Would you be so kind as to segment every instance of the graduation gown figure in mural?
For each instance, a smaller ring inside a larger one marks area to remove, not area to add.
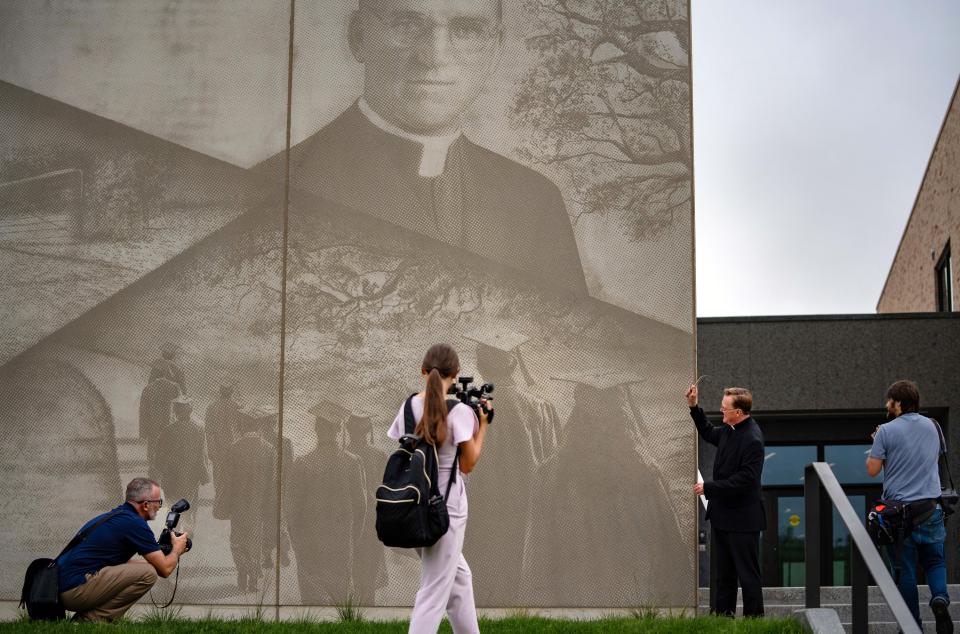
[[[297,565],[297,574],[302,603],[316,605],[337,605],[355,597],[351,579],[353,559],[361,529],[366,496],[362,488],[362,468],[358,457],[342,448],[339,441],[349,412],[332,403],[322,402],[309,411],[315,418],[317,445],[313,451],[294,460],[287,502],[289,530]]]
[[[504,328],[488,327],[465,334],[465,338],[477,344],[477,369],[485,382],[495,382],[494,401],[497,420],[507,422],[503,428],[496,428],[486,435],[483,451],[484,468],[478,469],[469,476],[470,513],[476,523],[464,545],[464,555],[471,564],[477,603],[487,606],[507,606],[516,602],[524,553],[524,539],[529,519],[531,482],[537,466],[555,449],[558,418],[552,405],[536,394],[533,380],[526,368],[520,349],[529,337]]]
[[[165,496],[172,502],[185,497],[193,506],[199,502],[199,487],[210,482],[205,461],[205,445],[203,432],[199,425],[192,420],[192,404],[183,398],[173,401],[171,408],[174,419],[157,435],[157,448],[155,453],[157,464],[157,475]]]
[[[154,361],[151,365],[150,376],[149,380],[152,381],[159,378],[164,378],[173,382],[178,385],[181,394],[186,395],[186,382],[184,372],[175,362],[176,349],[172,344],[167,343],[162,346],[160,358]]]
[[[158,478],[158,470],[156,456],[158,445],[158,436],[167,426],[170,422],[171,416],[171,405],[181,394],[179,386],[165,377],[161,376],[150,381],[148,385],[142,390],[139,406],[139,437],[146,443],[147,457],[147,474],[153,478]]]
[[[574,404],[568,421],[562,431],[558,450],[537,469],[531,503],[532,521],[527,528],[521,588],[542,599],[544,605],[556,605],[563,597],[580,596],[584,605],[618,605],[641,589],[657,589],[659,577],[674,566],[682,545],[667,489],[657,469],[645,458],[642,444],[652,439],[637,437],[642,424],[629,387],[644,380],[630,372],[600,370],[553,377],[574,386]],[[598,536],[613,536],[617,539],[598,543]],[[561,555],[555,550],[559,544],[566,545]]]
[[[353,509],[362,516],[353,520],[360,523],[361,528],[354,551],[353,572],[353,579],[356,598],[360,605],[374,605],[375,591],[385,585],[387,580],[385,560],[386,551],[377,538],[375,524],[375,502],[374,497],[376,486],[380,482],[388,456],[386,452],[376,447],[374,441],[373,418],[365,413],[349,415],[346,426],[349,438],[348,451],[360,459],[362,481],[360,487],[365,496],[365,503],[356,505]]]
[[[276,524],[276,449],[263,438],[261,422],[254,413],[241,412],[238,418],[240,435],[231,446],[226,471],[226,483],[224,507],[226,515],[230,521],[230,548],[237,574],[237,584],[240,592],[257,592],[263,575],[263,569],[268,550],[276,539],[271,531]]]
[[[213,482],[215,491],[213,515],[216,519],[227,519],[224,503],[226,499],[224,494],[227,484],[225,476],[230,458],[230,449],[239,434],[238,430],[240,406],[233,398],[234,386],[227,384],[220,387],[219,398],[207,407],[204,420],[204,428],[207,452],[211,465]]]
[[[279,542],[275,550],[272,546],[276,541],[276,535],[272,532],[267,535],[267,544],[263,565],[266,570],[274,567],[273,558],[275,552],[279,558],[281,567],[287,567],[290,563],[290,540],[286,515],[281,518]],[[264,440],[273,448],[274,455],[276,458],[276,449],[279,433],[278,412],[271,410],[261,410],[255,415],[259,422],[259,428]],[[282,440],[284,469],[283,476],[282,490],[286,493],[290,478],[290,470],[294,460],[293,455],[293,442],[285,436]],[[264,530],[275,531],[275,520],[270,517],[270,521]]]

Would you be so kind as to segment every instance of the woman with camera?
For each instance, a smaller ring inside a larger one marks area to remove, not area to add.
[[[470,568],[462,554],[468,507],[463,477],[457,477],[445,501],[450,519],[449,528],[435,545],[418,550],[422,563],[421,583],[415,601],[409,629],[411,633],[435,633],[446,611],[455,634],[479,633]],[[452,473],[453,466],[459,447],[459,471],[463,474],[471,473],[479,460],[488,423],[488,416],[483,406],[476,413],[469,405],[459,402],[448,411],[445,398],[460,371],[458,355],[448,344],[437,344],[429,348],[422,362],[421,370],[426,382],[425,390],[413,397],[411,404],[416,424],[415,434],[437,447],[439,462],[439,490],[445,491]],[[388,433],[390,439],[399,440],[404,433],[404,415],[402,406]]]

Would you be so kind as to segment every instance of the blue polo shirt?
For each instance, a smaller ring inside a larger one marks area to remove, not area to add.
[[[111,512],[120,511],[117,515],[109,519],[99,526],[80,543],[57,560],[59,573],[60,592],[65,592],[86,582],[86,574],[96,572],[105,567],[118,565],[129,561],[134,554],[145,555],[161,549],[147,523],[130,504],[123,503]],[[82,527],[81,531],[92,525],[108,513],[93,518]]]

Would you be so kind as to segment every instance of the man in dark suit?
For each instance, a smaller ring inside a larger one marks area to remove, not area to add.
[[[764,460],[764,440],[758,425],[751,417],[752,393],[744,388],[726,388],[721,405],[724,426],[712,426],[698,402],[698,388],[693,384],[685,395],[700,437],[717,448],[712,481],[695,485],[694,493],[705,496],[709,503],[706,518],[711,521],[712,531],[711,557],[716,558],[717,579],[711,612],[732,617],[735,613],[738,581],[743,592],[743,616],[763,616],[762,582],[759,561],[759,534],[766,526],[761,490],[761,476]]]
[[[290,180],[291,186],[541,277],[548,283],[585,295],[586,285],[574,236],[559,189],[540,173],[469,141],[461,132],[461,117],[471,108],[499,62],[503,43],[501,0],[469,0],[426,2],[422,0],[362,0],[351,18],[348,35],[351,51],[364,68],[364,96],[324,128],[290,149]],[[261,165],[259,169],[282,177],[285,156],[281,153]]]

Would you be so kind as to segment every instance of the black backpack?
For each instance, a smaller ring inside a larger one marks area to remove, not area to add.
[[[68,544],[55,559],[42,558],[32,561],[26,572],[21,595],[20,608],[26,607],[30,620],[52,621],[64,619],[66,614],[59,595],[59,573],[57,561],[63,555],[81,542],[98,527],[112,517],[116,516],[119,512],[115,511],[106,515],[84,531],[79,532]]]
[[[404,404],[405,433],[400,440],[400,446],[389,458],[384,472],[383,483],[376,489],[376,530],[378,538],[387,546],[405,548],[428,547],[434,545],[449,529],[449,518],[446,506],[446,499],[455,480],[458,469],[459,447],[456,455],[445,495],[440,496],[438,480],[438,458],[437,448],[414,434],[416,423],[412,410],[412,395]],[[459,401],[450,399],[446,404],[448,413]]]

